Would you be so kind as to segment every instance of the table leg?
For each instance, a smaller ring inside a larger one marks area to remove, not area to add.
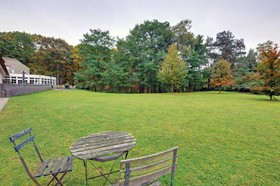
[[[87,186],[88,184],[88,179],[87,166],[87,161],[85,160],[83,160],[84,165],[85,169],[86,185]]]
[[[128,150],[125,154],[125,158],[126,160],[129,152]]]
[[[113,168],[114,170],[115,165],[117,162],[117,161],[116,159],[113,165],[110,170],[110,171],[107,176],[107,178],[105,175],[104,179],[105,177],[105,183],[104,181],[103,186],[105,186],[105,185],[107,181],[111,183],[109,180],[109,176],[113,173]]]

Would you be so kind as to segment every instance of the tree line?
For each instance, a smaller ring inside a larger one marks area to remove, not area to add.
[[[201,35],[195,35],[191,30],[191,20],[183,20],[172,27],[169,22],[161,22],[157,20],[153,20],[134,25],[134,27],[125,38],[115,38],[110,35],[109,31],[103,31],[99,29],[92,29],[87,33],[85,33],[77,46],[71,46],[62,40],[38,35],[19,32],[4,32],[0,33],[0,52],[2,56],[15,57],[31,68],[32,73],[56,76],[61,84],[69,83],[80,88],[96,91],[121,92],[132,93],[150,93],[175,91],[179,92],[203,90],[209,90],[214,88],[230,90],[245,91],[261,91],[260,86],[260,82],[264,83],[260,76],[261,69],[258,65],[262,61],[264,53],[274,48],[276,52],[279,51],[277,45],[271,41],[257,45],[256,50],[250,49],[246,54],[244,40],[235,38],[232,32],[228,31],[224,31],[217,33],[216,38],[209,37],[205,38]],[[182,70],[169,70],[175,65]],[[171,78],[170,73],[181,74]],[[170,60],[175,63],[165,64]],[[181,61],[186,66],[178,65]],[[279,88],[279,81],[274,85]],[[279,56],[274,59],[279,61]],[[274,67],[279,69],[279,65]]]

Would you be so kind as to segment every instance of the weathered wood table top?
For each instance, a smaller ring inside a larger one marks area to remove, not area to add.
[[[125,153],[126,153],[136,145],[136,140],[134,136],[126,132],[118,131],[107,131],[109,132],[105,132],[95,133],[86,137],[81,138],[74,143],[70,148],[70,153],[71,151],[72,155],[82,160],[87,160],[106,161],[113,160],[118,158]]]

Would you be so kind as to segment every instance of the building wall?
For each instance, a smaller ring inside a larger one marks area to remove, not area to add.
[[[1,67],[0,65],[0,84],[4,83],[3,82],[2,80],[5,76],[5,73]]]
[[[52,88],[52,85],[38,85],[20,84],[0,84],[0,95],[3,97],[8,97],[20,95],[32,93],[36,92],[40,92],[53,89]]]

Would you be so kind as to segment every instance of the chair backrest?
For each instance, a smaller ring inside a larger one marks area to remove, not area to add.
[[[28,128],[28,129],[22,131],[9,137],[10,142],[12,142],[14,146],[15,151],[17,152],[24,167],[27,173],[32,180],[38,185],[37,183],[38,183],[34,178],[34,177],[31,173],[23,157],[21,156],[20,151],[21,149],[27,145],[27,144],[32,143],[41,162],[43,162],[43,159],[39,151],[39,150],[36,145],[34,139],[36,138],[30,133],[32,132],[32,128]],[[23,141],[21,140],[21,142],[17,143],[16,144],[16,140],[20,140],[21,139],[23,139]]]
[[[158,178],[167,174],[171,173],[170,186],[174,185],[173,184],[174,178],[174,174],[177,162],[177,153],[178,147],[175,147],[168,150],[154,154],[138,158],[129,159],[125,160],[121,160],[120,167],[120,176],[119,185],[129,186],[146,185],[155,182]]]

